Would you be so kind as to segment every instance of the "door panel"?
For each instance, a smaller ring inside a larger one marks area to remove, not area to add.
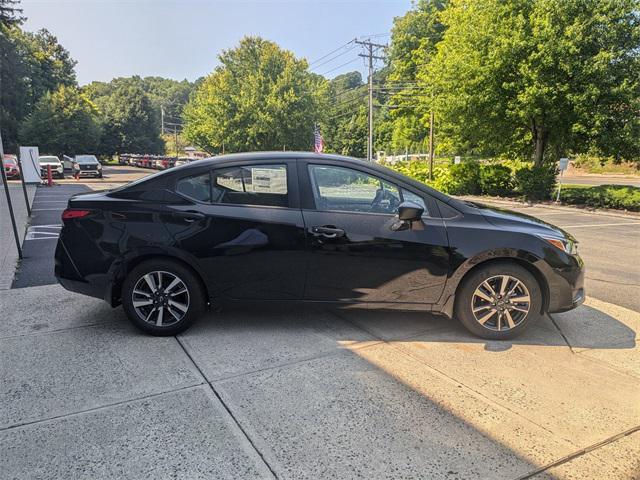
[[[195,256],[208,276],[208,283],[214,287],[216,293],[235,299],[301,299],[303,292],[306,263],[305,252],[304,227],[300,210],[276,208],[218,205],[198,205],[197,210],[205,215],[203,219],[185,219],[182,212],[193,211],[193,206],[169,206],[171,221],[170,226],[178,247]]]
[[[309,251],[309,270],[304,298],[311,300],[410,303],[428,304],[437,302],[443,290],[449,267],[449,253],[446,232],[442,219],[429,217],[427,208],[422,222],[415,222],[407,229],[391,228],[399,222],[395,213],[407,190],[371,173],[339,165],[325,164],[310,164],[301,169],[301,191],[312,192],[312,198],[307,197],[307,207],[303,211]],[[315,205],[315,209],[308,208],[309,200]]]
[[[292,178],[287,176],[287,171],[295,173],[295,167],[278,164],[232,166],[216,169],[179,180],[176,184],[176,191],[182,195],[198,201],[168,206],[171,219],[170,226],[178,247],[188,252],[196,258],[216,294],[236,299],[266,299],[270,300],[301,299],[303,294],[307,259],[303,218],[299,208],[289,208],[296,202],[291,193],[297,191],[297,185],[292,186]]]
[[[434,303],[440,298],[447,276],[449,259],[446,234],[441,219],[428,219],[408,230],[394,231],[389,228],[398,220],[392,216],[336,212],[303,211],[310,251],[309,270],[305,298],[311,300],[337,300],[370,302]],[[342,230],[344,234],[333,237],[314,232],[314,227],[327,227]]]

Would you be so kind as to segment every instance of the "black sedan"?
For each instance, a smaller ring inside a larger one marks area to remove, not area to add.
[[[584,302],[583,263],[576,251],[576,242],[567,232],[531,217],[457,200],[383,167],[347,157],[306,153],[280,152],[236,154],[202,160],[153,175],[114,190],[73,196],[62,216],[64,224],[56,250],[55,272],[60,283],[69,290],[104,299],[114,307],[122,304],[133,324],[153,335],[173,335],[189,327],[209,305],[229,301],[253,301],[365,303],[382,307],[421,309],[459,319],[470,331],[484,338],[503,339],[515,336],[547,312],[564,312]]]

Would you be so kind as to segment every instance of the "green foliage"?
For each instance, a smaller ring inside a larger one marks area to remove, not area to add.
[[[447,192],[454,195],[475,195],[481,193],[480,186],[480,164],[472,161],[452,165],[449,169],[451,179],[450,180],[447,188]]]
[[[619,159],[640,159],[640,2],[636,0],[473,0],[452,0],[448,3],[420,1],[404,16],[395,21],[391,50],[391,72],[388,78],[409,82],[410,91],[401,92],[399,103],[411,104],[413,108],[399,109],[393,113],[394,140],[410,142],[424,137],[428,110],[436,110],[436,143],[452,152],[531,158],[539,165],[548,157],[556,159],[569,153],[592,151]]]
[[[151,104],[149,97],[139,85],[123,83],[117,87],[112,94],[101,102],[101,110],[104,132],[99,153],[111,155],[121,153],[158,154],[164,152],[164,144],[160,136],[160,128],[157,116]]]
[[[483,194],[495,196],[508,196],[513,194],[513,187],[512,172],[509,166],[498,164],[484,164],[486,165],[481,165],[479,178],[480,182],[480,188]]]
[[[542,166],[529,166],[519,169],[515,172],[514,181],[517,192],[529,200],[549,200],[555,188],[557,172],[555,166],[544,165]]]
[[[0,25],[4,25],[8,26],[22,23],[23,19],[21,16],[22,11],[19,7],[20,0],[0,0]]]
[[[94,105],[75,87],[60,86],[54,93],[48,92],[38,101],[33,111],[24,122],[20,131],[20,139],[22,144],[39,146],[40,152],[58,155],[96,152],[101,136],[101,130],[97,118],[97,112]]]
[[[257,37],[244,37],[237,48],[225,51],[219,56],[220,64],[202,83],[185,109],[184,116],[186,122],[185,133],[188,139],[211,151],[282,150],[309,150],[313,144],[313,130],[327,86],[324,78],[308,73],[306,61],[296,59],[291,52],[283,50],[276,44]]]
[[[366,104],[366,97],[367,89],[359,72],[351,72],[337,76],[330,81],[326,90],[326,97],[323,101],[327,105],[320,113],[326,112],[321,122],[321,132],[324,138],[327,152],[363,158],[366,154],[368,131],[368,112]]]
[[[0,121],[5,149],[9,151],[15,151],[18,141],[18,131],[21,123],[34,109],[38,101],[45,93],[53,91],[62,85],[73,87],[76,83],[74,70],[75,62],[70,57],[68,53],[47,30],[41,30],[35,33],[25,32],[20,29],[17,22],[1,22],[0,27]]]
[[[437,45],[442,39],[445,29],[441,19],[441,13],[449,2],[442,0],[418,0],[410,11],[394,20],[389,55],[390,69],[388,79],[390,97],[387,103],[398,107],[391,110],[389,116],[391,137],[387,145],[395,149],[403,149],[407,147],[426,151],[427,145],[429,118],[429,97],[419,96],[429,85],[425,82],[415,83],[423,65],[429,62],[435,54]]]
[[[630,186],[614,185],[589,186],[569,185],[562,186],[560,198],[563,203],[585,205],[598,208],[604,208],[623,209],[633,211],[640,211],[640,188]]]

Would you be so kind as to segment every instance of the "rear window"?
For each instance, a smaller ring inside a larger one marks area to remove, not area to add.
[[[289,203],[287,180],[287,170],[286,165],[254,165],[226,168],[212,171],[212,202],[217,203],[245,205],[288,207]]]
[[[182,195],[195,200],[207,203],[211,201],[211,184],[209,172],[208,172],[180,179],[176,184],[176,192]]]

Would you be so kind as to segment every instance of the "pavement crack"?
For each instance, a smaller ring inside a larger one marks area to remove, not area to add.
[[[110,408],[140,401],[164,395],[191,389],[205,384],[205,382],[194,384],[165,391],[150,394],[130,399],[102,405],[77,411],[29,421],[24,422],[3,427],[0,427],[0,432],[6,431],[14,429],[48,422],[93,412],[99,411]]]
[[[225,402],[222,397],[205,375],[201,368],[195,361],[178,336],[173,336],[184,352],[187,357],[200,374],[215,396],[227,412],[237,427],[242,433],[257,454],[276,480],[279,478],[275,471],[258,448],[253,440],[245,429],[233,413],[229,406]]]
[[[575,354],[576,353],[565,335],[551,314],[548,314],[548,316],[555,327],[556,328],[566,344],[570,351]]]
[[[615,442],[620,439],[640,431],[640,426],[637,426],[594,444],[576,451],[561,458],[524,475],[516,478],[515,480],[526,480],[531,478],[550,469],[569,462],[579,457],[597,450],[605,446]]]

